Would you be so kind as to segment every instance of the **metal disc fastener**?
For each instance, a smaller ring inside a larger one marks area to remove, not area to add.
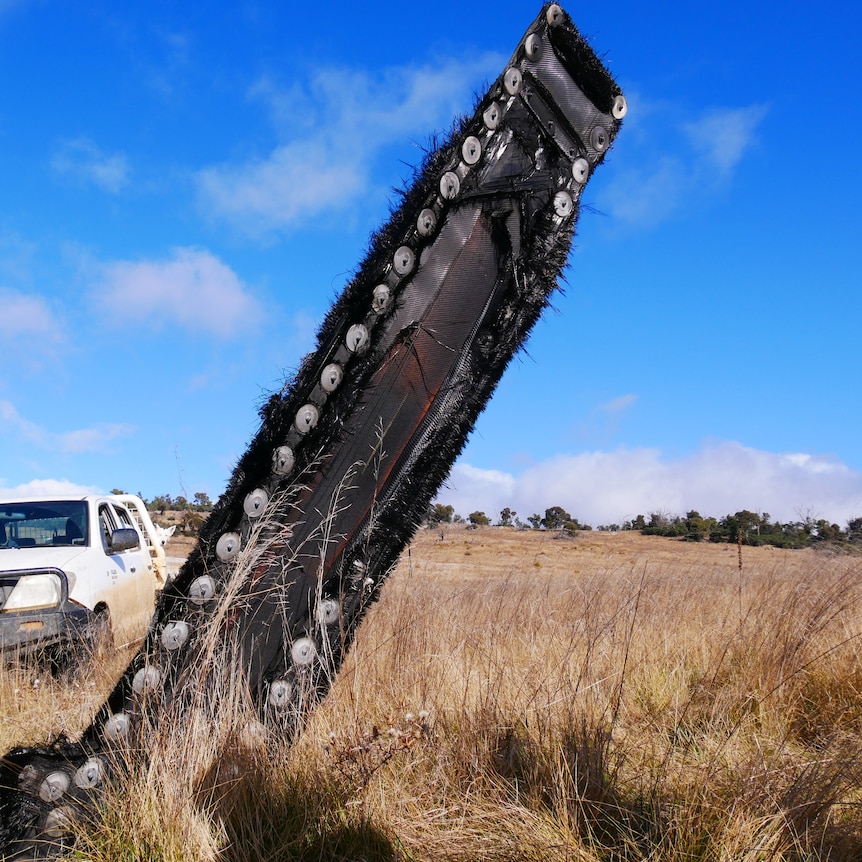
[[[133,678],[132,687],[134,692],[140,694],[152,692],[157,689],[161,680],[161,673],[158,668],[152,666],[148,666],[138,670]]]
[[[558,4],[551,4],[546,11],[546,20],[549,26],[555,27],[561,24],[563,20],[563,12],[561,8]]]
[[[289,680],[281,679],[272,682],[269,689],[268,702],[273,706],[277,708],[282,709],[289,705],[293,691],[293,686]]]
[[[321,388],[328,393],[334,392],[342,382],[343,378],[343,369],[336,363],[331,363],[325,366],[320,376],[320,382]]]
[[[502,110],[500,106],[497,102],[493,102],[483,113],[483,122],[487,129],[492,131],[498,128],[502,119]]]
[[[309,403],[304,405],[297,411],[294,424],[298,432],[302,434],[307,434],[317,426],[319,419],[319,409],[314,405]]]
[[[437,217],[434,211],[429,208],[423,208],[420,213],[417,220],[417,230],[421,236],[426,237],[432,235],[436,227],[437,221]]]
[[[243,509],[245,513],[251,520],[260,517],[265,510],[269,498],[265,490],[258,488],[249,493],[246,497],[243,504]]]
[[[445,199],[450,200],[456,198],[460,191],[460,180],[457,174],[452,171],[446,171],[440,179],[440,193]]]
[[[482,151],[481,144],[478,138],[471,135],[464,140],[461,150],[463,161],[468,165],[475,165],[481,157]]]
[[[565,218],[572,214],[573,208],[573,200],[570,194],[565,191],[560,191],[555,194],[554,201],[554,210],[558,217]]]
[[[339,603],[333,599],[328,598],[321,601],[317,610],[317,615],[319,622],[325,625],[331,625],[338,621],[340,613]]]
[[[241,545],[241,540],[239,534],[235,532],[228,532],[221,535],[216,544],[216,556],[223,562],[228,562],[234,559],[239,553]]]
[[[581,157],[574,160],[572,167],[572,174],[575,181],[581,185],[585,184],[589,176],[589,164],[586,158]]]
[[[590,145],[598,152],[604,152],[607,148],[609,144],[609,136],[607,130],[601,126],[595,126],[591,131],[589,137]]]
[[[523,81],[523,77],[521,71],[515,67],[510,67],[503,76],[504,87],[507,93],[512,96],[517,95],[520,91]]]
[[[402,246],[397,249],[393,259],[393,266],[397,274],[401,276],[408,275],[413,269],[415,262],[415,254],[408,246]]]
[[[130,722],[129,717],[125,712],[120,712],[110,715],[103,725],[103,733],[106,739],[110,741],[117,741],[124,738],[128,734]]]
[[[352,324],[348,330],[345,343],[347,347],[350,351],[358,354],[363,352],[367,347],[369,343],[369,334],[367,328],[362,324]]]
[[[54,809],[47,814],[43,829],[43,834],[52,839],[59,839],[71,831],[73,822],[73,815],[72,811],[68,806]]]
[[[533,33],[527,37],[524,44],[525,54],[529,60],[535,62],[541,57],[542,51],[542,44],[541,37],[537,34]]]
[[[164,628],[161,635],[161,643],[167,650],[172,651],[180,649],[188,640],[190,632],[188,624],[184,621],[180,620],[175,620],[168,623]]]
[[[189,587],[189,601],[198,606],[202,605],[208,601],[214,598],[216,591],[216,585],[214,579],[208,575],[197,577]]]
[[[313,662],[317,655],[317,649],[314,641],[310,638],[304,637],[296,640],[291,649],[291,656],[295,664],[299,666],[308,666]]]
[[[614,100],[611,112],[614,118],[620,120],[626,116],[627,112],[627,102],[624,96],[618,95]]]
[[[75,773],[74,780],[77,787],[83,789],[91,789],[97,786],[101,783],[104,772],[104,768],[103,763],[100,758],[92,757],[87,760]]]
[[[375,313],[381,314],[388,310],[392,304],[392,294],[390,288],[384,284],[375,286],[372,297],[372,307]]]
[[[295,456],[291,447],[284,445],[274,450],[273,455],[273,472],[279,475],[287,475],[292,471],[295,464]]]
[[[57,801],[64,795],[70,784],[70,777],[65,771],[56,771],[49,774],[42,782],[39,789],[39,796],[41,800],[48,803]]]

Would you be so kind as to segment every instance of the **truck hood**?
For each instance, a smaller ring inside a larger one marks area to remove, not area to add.
[[[75,560],[85,554],[89,549],[81,546],[59,546],[55,547],[29,548],[0,548],[0,571],[7,571],[46,567],[52,567],[64,570],[75,567],[69,565]]]

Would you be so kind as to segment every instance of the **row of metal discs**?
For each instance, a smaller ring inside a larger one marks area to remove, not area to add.
[[[403,245],[394,253],[388,283],[378,284],[371,294],[371,319],[350,326],[345,337],[342,360],[363,353],[370,343],[369,323],[390,309],[393,301],[393,289],[401,279],[412,274],[417,255],[409,245]],[[73,775],[61,770],[50,772],[39,785],[38,794],[44,802],[56,802],[63,796],[72,781],[79,789],[94,789],[102,779],[104,768],[101,758],[91,756]],[[460,163],[440,176],[438,187],[442,201],[452,201],[459,196],[462,181],[472,167],[480,161],[483,151],[482,140],[470,134],[462,142]],[[185,620],[167,622],[161,633],[161,643],[168,652],[182,648],[189,639],[191,629]],[[214,577],[204,575],[195,579],[189,587],[188,600],[199,608],[215,598],[217,587]],[[310,667],[318,654],[313,638],[303,637],[293,641],[290,657],[297,668]],[[148,664],[133,677],[133,692],[143,694],[156,691],[161,681],[161,670]],[[241,551],[242,539],[238,532],[226,532],[216,543],[216,555],[224,564],[233,561]],[[308,402],[297,411],[294,426],[298,435],[305,435],[318,425],[320,404]],[[290,704],[293,693],[292,681],[279,678],[270,684],[267,700],[273,707],[284,708]],[[322,393],[331,394],[337,390],[344,378],[343,364],[331,361],[321,372],[319,382]],[[110,715],[102,728],[108,741],[119,741],[129,732],[129,716],[124,711]],[[280,478],[289,475],[295,467],[295,454],[290,445],[282,445],[273,452],[273,473]],[[423,208],[417,218],[416,233],[424,240],[434,235],[441,206]],[[250,521],[262,516],[269,499],[268,493],[259,487],[245,498],[243,508]],[[482,112],[487,140],[503,121],[506,105],[495,101]],[[59,835],[68,827],[69,815],[64,808],[50,811],[42,831],[47,835]],[[523,75],[517,67],[511,67],[502,75],[503,88],[510,99],[517,96],[523,86]],[[326,627],[339,619],[339,605],[334,599],[323,599],[317,610],[317,621]],[[554,197],[555,214],[562,218],[570,216],[575,205],[569,191],[561,190]],[[590,167],[586,157],[577,157],[572,164],[572,180],[582,186],[589,177]],[[530,34],[525,39],[524,52],[527,59],[534,62],[541,56],[542,42],[538,35]],[[607,147],[607,131],[599,125],[591,130],[590,143],[598,153]],[[562,19],[561,8],[554,3],[546,12],[549,25],[556,26]],[[622,119],[627,110],[625,98],[617,96],[611,112],[616,119]]]
[[[338,389],[344,378],[343,361],[364,352],[370,344],[370,326],[393,304],[393,290],[401,280],[412,273],[416,264],[416,252],[408,245],[402,245],[394,253],[388,278],[373,289],[369,318],[348,328],[343,347],[334,358],[342,360],[331,362],[324,367],[319,378],[318,403],[307,402],[297,412],[292,426],[301,438],[317,426],[325,397]],[[461,182],[482,157],[483,143],[476,135],[467,135],[460,148],[461,162],[440,176],[438,185],[441,201],[453,201],[460,195]],[[188,623],[179,620],[166,623],[160,641],[169,652],[179,649],[187,642],[190,633]],[[216,596],[216,582],[210,575],[204,575],[194,580],[189,588],[188,600],[200,607]],[[221,535],[216,544],[216,555],[221,562],[229,563],[237,557],[243,545],[240,533],[231,531]],[[434,236],[443,202],[421,209],[416,222],[416,232],[423,240]],[[275,448],[272,459],[273,474],[281,479],[293,471],[296,461],[294,450],[289,444]],[[301,667],[310,665],[318,653],[312,638],[300,638],[293,642],[291,657],[295,665]],[[262,516],[269,499],[267,490],[258,487],[245,498],[243,510],[250,521]],[[503,119],[507,105],[495,99],[483,112],[486,144]],[[154,666],[138,670],[133,681],[134,692],[142,693],[156,689],[160,681],[160,673]],[[517,67],[509,67],[502,77],[503,88],[511,101],[522,89],[523,75]],[[569,192],[561,189],[554,198],[554,210],[558,217],[567,218],[574,211],[574,200]],[[318,620],[328,626],[338,620],[339,606],[333,599],[325,599],[318,610]],[[581,187],[589,178],[590,166],[588,160],[582,156],[574,159],[571,169],[573,181]],[[287,680],[271,683],[269,701],[276,706],[285,705],[289,700]],[[529,34],[524,41],[525,56],[534,63],[541,56],[542,42],[538,34]],[[598,125],[591,130],[590,143],[599,153],[607,147],[608,135],[602,126]],[[123,735],[125,727],[117,714],[106,724],[105,733],[110,738]],[[562,20],[562,10],[554,3],[546,12],[548,24],[556,27]],[[626,100],[618,95],[612,109],[613,116],[620,120],[626,113]]]

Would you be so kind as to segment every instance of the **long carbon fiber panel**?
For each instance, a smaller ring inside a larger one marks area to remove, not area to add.
[[[445,145],[430,155],[400,207],[377,236],[365,261],[326,319],[315,352],[306,357],[297,376],[261,410],[261,426],[203,530],[198,548],[164,591],[145,643],[78,745],[61,740],[46,749],[9,751],[0,764],[0,850],[8,859],[48,856],[63,844],[69,821],[95,807],[106,776],[118,771],[116,750],[145,750],[147,737],[163,720],[177,721],[201,709],[214,721],[225,702],[244,701],[258,717],[249,728],[259,735],[297,733],[309,709],[326,693],[364,613],[424,515],[503,372],[548,301],[567,258],[583,186],[610,146],[626,108],[618,88],[562,10],[552,3],[535,20],[502,75]]]

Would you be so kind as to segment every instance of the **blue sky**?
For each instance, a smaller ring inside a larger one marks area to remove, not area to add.
[[[72,487],[217,496],[256,425],[256,408],[311,347],[318,322],[363,255],[368,236],[386,216],[392,191],[422,158],[423,147],[497,75],[540,6],[530,3],[343,4],[121,4],[0,0],[0,493]],[[840,522],[862,515],[859,227],[862,62],[857,45],[862,13],[852,4],[730,2],[710,6],[677,2],[568,5],[567,9],[614,73],[629,98],[629,113],[613,151],[588,187],[565,287],[502,382],[439,498],[463,513],[512,507],[524,516],[557,504],[594,525],[656,510],[720,515],[749,507],[788,521],[810,515]]]

